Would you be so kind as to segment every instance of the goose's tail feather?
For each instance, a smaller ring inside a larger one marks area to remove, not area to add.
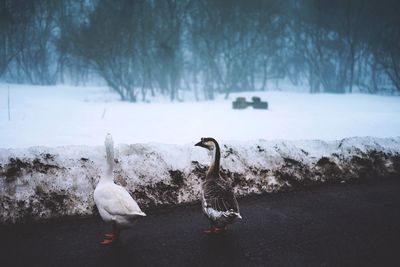
[[[231,211],[226,211],[228,212],[225,212],[224,216],[226,217],[233,218],[237,218],[242,219],[242,215],[241,217],[240,213]]]

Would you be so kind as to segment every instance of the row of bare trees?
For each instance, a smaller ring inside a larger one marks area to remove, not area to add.
[[[83,84],[99,77],[124,100],[135,102],[159,94],[167,95],[172,101],[181,100],[180,90],[192,91],[197,99],[213,99],[216,93],[222,93],[228,96],[232,92],[246,90],[268,90],[268,81],[286,79],[295,84],[307,85],[312,93],[321,92],[350,93],[357,90],[373,93],[400,89],[400,2],[388,0],[377,1],[355,0],[199,0],[74,0],[62,1],[40,0],[2,0],[0,4],[0,75],[4,81],[21,83],[42,84],[70,83]]]

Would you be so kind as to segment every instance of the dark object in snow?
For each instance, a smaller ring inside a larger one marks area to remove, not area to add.
[[[233,109],[244,109],[248,107],[248,106],[252,106],[255,109],[268,109],[268,102],[264,101],[263,100],[262,102],[260,97],[252,97],[252,102],[247,102],[245,98],[243,97],[238,97],[232,104]]]
[[[251,103],[248,103],[244,97],[238,97],[232,104],[233,109],[243,109],[247,108],[250,104]]]
[[[252,105],[254,109],[268,109],[268,102],[264,101],[263,100],[262,102],[260,97],[252,97],[253,102]]]

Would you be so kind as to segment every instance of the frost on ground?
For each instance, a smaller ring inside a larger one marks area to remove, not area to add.
[[[314,141],[267,141],[263,140],[251,142],[221,142],[222,155],[221,160],[222,176],[231,180],[238,195],[243,196],[255,193],[274,192],[326,182],[340,182],[352,179],[361,179],[391,177],[400,177],[400,138],[366,138],[350,138],[332,142]],[[62,216],[81,215],[90,215],[96,212],[93,199],[93,191],[100,177],[104,173],[106,166],[103,147],[69,146],[56,148],[34,147],[26,149],[0,149],[0,222],[4,223]],[[153,144],[120,145],[116,147],[116,156],[115,181],[128,189],[144,210],[161,205],[188,203],[199,199],[201,181],[209,164],[207,152],[190,144],[184,145]]]

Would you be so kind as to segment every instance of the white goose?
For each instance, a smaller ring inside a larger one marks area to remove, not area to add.
[[[140,208],[136,202],[131,196],[126,189],[121,186],[114,183],[113,171],[114,161],[114,153],[113,140],[111,134],[106,134],[105,142],[107,165],[107,171],[101,178],[94,191],[94,200],[100,214],[100,215],[105,222],[112,222],[113,230],[111,234],[105,234],[105,239],[100,243],[105,244],[110,244],[119,238],[120,231],[124,228],[129,228],[137,218],[146,215]]]

